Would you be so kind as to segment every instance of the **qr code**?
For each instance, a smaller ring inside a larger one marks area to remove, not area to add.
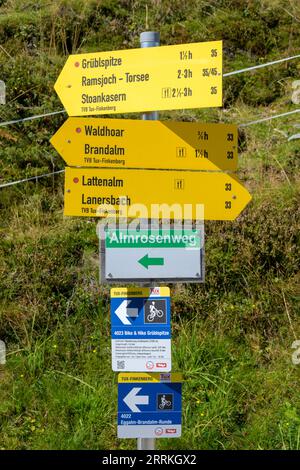
[[[121,370],[125,368],[125,361],[123,360],[119,361],[117,361],[117,367],[118,371],[119,369]]]

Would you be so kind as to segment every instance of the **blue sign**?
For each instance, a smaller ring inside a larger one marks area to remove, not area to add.
[[[158,288],[117,288],[111,289],[111,327],[112,349],[112,367],[114,371],[163,371],[167,372],[171,370],[171,335],[170,312],[170,300],[169,289],[165,287]]]
[[[145,437],[143,438],[164,437],[179,437],[181,433],[182,397],[182,387],[180,374],[157,374],[119,374],[118,401],[118,437],[122,438]],[[171,381],[158,381],[161,376],[169,376]]]

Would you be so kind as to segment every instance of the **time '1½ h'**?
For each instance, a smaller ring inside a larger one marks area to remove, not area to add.
[[[192,52],[189,50],[185,50],[187,51],[180,51],[180,60],[191,60],[193,56]]]

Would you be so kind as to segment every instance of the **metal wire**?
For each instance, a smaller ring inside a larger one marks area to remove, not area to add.
[[[39,115],[36,115],[25,118],[14,120],[3,122],[0,123],[0,127],[14,124],[18,123],[32,120],[42,118],[59,114],[66,113],[65,109],[60,111],[52,112]]]
[[[298,58],[300,58],[300,55],[296,55],[285,58],[254,66],[230,72],[223,74],[223,77],[227,77],[238,74],[262,68],[268,66],[284,62]],[[21,119],[13,120],[0,123],[0,127],[41,118],[66,113],[66,110],[59,110],[61,111],[52,112],[39,115],[36,115]],[[296,110],[267,117],[259,119],[245,123],[239,124],[239,127],[246,127],[263,122],[294,114],[300,112],[300,109],[296,109]],[[60,170],[54,172],[40,175],[11,182],[0,184],[0,188],[2,188],[30,181],[39,179],[44,177],[48,177],[54,175],[65,172],[64,170]]]
[[[292,56],[285,58],[277,60],[262,64],[234,71],[223,74],[223,77],[226,77],[242,73],[254,70],[268,66],[284,62],[298,58],[300,58],[300,55],[294,55],[296,56]]]
[[[257,120],[251,121],[247,123],[239,124],[239,127],[245,127],[263,122],[282,117],[294,114],[300,112],[300,109],[296,109],[296,110],[275,115],[263,118]]]
[[[17,184],[26,182],[41,179],[39,178],[47,177],[61,173],[62,173],[66,170],[59,170],[54,172],[40,175],[19,180],[6,183],[2,184],[0,184],[0,188],[2,188],[12,186]]]

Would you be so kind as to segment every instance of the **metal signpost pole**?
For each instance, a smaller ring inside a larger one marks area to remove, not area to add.
[[[6,103],[6,86],[4,81],[0,80],[0,105],[5,105]]]
[[[141,48],[156,47],[160,45],[160,34],[157,32],[147,31],[140,34],[140,40]],[[137,450],[155,450],[155,438],[137,438]],[[157,110],[152,112],[142,113],[142,120],[158,120],[158,114]]]
[[[147,32],[142,32],[140,35],[140,40],[141,48],[143,48],[156,47],[160,45],[160,35],[158,32],[146,31]],[[152,112],[142,113],[142,119],[145,120],[158,120],[158,114],[157,110]]]

